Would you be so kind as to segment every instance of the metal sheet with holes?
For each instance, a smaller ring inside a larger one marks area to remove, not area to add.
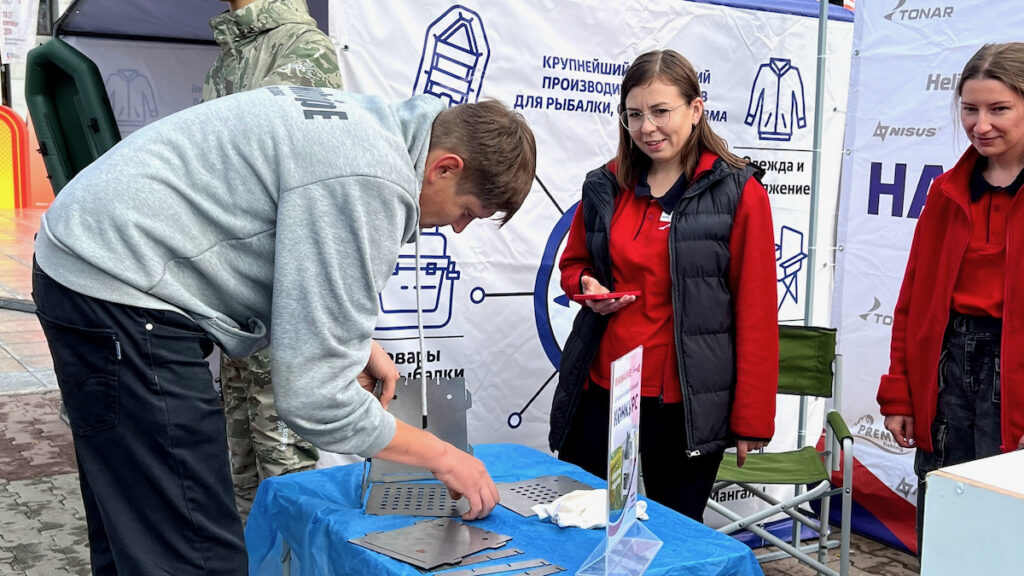
[[[486,549],[498,548],[509,541],[511,537],[461,523],[449,518],[426,520],[401,529],[371,533],[359,538],[349,539],[350,542],[422,568],[430,569],[443,564],[453,564],[465,557]]]
[[[372,485],[365,509],[367,514],[380,515],[398,515],[419,516],[452,517],[461,515],[445,486],[439,483],[385,483]]]
[[[472,450],[468,443],[467,412],[472,403],[471,395],[466,388],[465,377],[427,379],[428,431],[443,440],[471,454]],[[388,411],[401,421],[420,428],[422,418],[421,389],[419,380],[400,377],[396,385],[395,397],[389,405]],[[368,483],[433,479],[433,475],[425,469],[378,459],[370,459]]]
[[[593,490],[590,486],[566,476],[544,476],[533,479],[513,482],[496,483],[499,490],[500,498],[499,504],[525,517],[533,516],[532,506],[539,504],[549,504],[561,496],[576,490]]]

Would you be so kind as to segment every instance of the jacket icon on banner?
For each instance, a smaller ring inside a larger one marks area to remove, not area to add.
[[[133,130],[139,128],[160,117],[154,88],[147,76],[134,69],[119,69],[114,73],[109,75],[105,80],[105,84],[114,114],[118,125]]]
[[[801,129],[806,128],[806,115],[803,83],[799,68],[792,66],[790,59],[778,58],[770,58],[768,63],[760,65],[753,83],[745,120],[746,125],[753,126],[756,119],[759,140],[788,141],[792,138],[794,127]]]
[[[427,28],[417,76],[412,94],[424,93],[438,97],[449,106],[478,101],[483,80],[490,53],[489,46],[481,18],[476,12],[459,5],[454,5]]]

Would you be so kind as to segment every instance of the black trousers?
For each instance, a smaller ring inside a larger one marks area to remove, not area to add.
[[[33,300],[53,358],[56,375],[72,429],[88,531],[93,574],[98,576],[201,575],[247,575],[247,564],[241,522],[234,505],[223,415],[205,356],[212,350],[212,342],[191,320],[177,313],[133,308],[89,297],[63,287],[35,266],[33,273]]]
[[[655,397],[641,397],[640,454],[643,481],[647,497],[679,512],[699,522],[703,522],[703,513],[723,456],[723,451],[690,458],[686,456],[685,416],[682,403],[662,404]],[[609,391],[592,383],[581,395],[581,399],[565,442],[558,454],[559,459],[575,464],[601,478],[607,478],[608,449]]]
[[[940,356],[937,404],[935,418],[931,426],[933,453],[918,449],[915,456],[915,471],[918,477],[917,514],[918,554],[923,541],[927,474],[940,468],[1000,454],[1002,441],[1001,428],[1001,377],[1000,360],[1002,323],[999,319],[963,315],[952,312],[948,323]]]

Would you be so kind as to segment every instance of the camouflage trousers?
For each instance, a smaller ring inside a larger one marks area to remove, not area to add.
[[[249,514],[260,481],[269,477],[313,469],[319,456],[316,448],[289,429],[276,413],[273,395],[270,365],[271,355],[269,347],[246,359],[233,359],[221,355],[221,388],[223,400],[236,506],[244,522]]]

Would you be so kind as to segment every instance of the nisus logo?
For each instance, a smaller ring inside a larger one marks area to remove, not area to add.
[[[912,21],[921,20],[926,20],[952,17],[954,10],[954,6],[937,6],[922,8],[916,8],[902,9],[908,0],[900,0],[894,9],[884,16],[885,19],[892,21],[903,21],[908,20]]]
[[[938,127],[903,127],[882,125],[879,121],[873,134],[873,137],[878,137],[884,142],[886,138],[890,136],[912,138],[929,138],[934,137],[937,133]]]

